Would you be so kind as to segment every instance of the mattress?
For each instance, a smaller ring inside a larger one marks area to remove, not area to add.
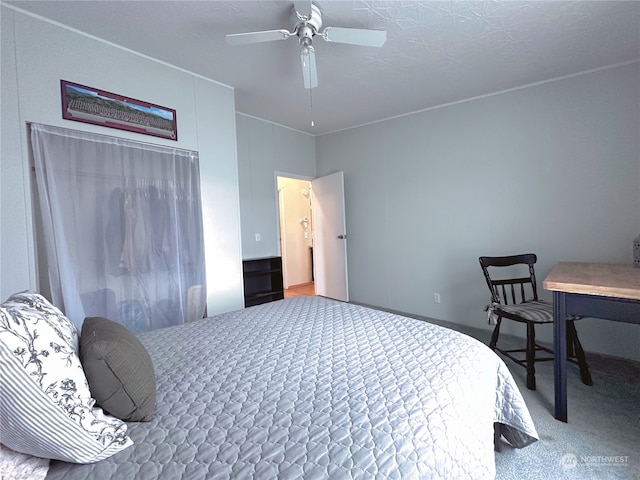
[[[518,448],[537,440],[537,433],[521,395],[507,367],[488,347],[466,335],[422,321],[319,297],[301,297],[269,303],[139,335],[153,360],[158,387],[157,410],[152,422],[127,424],[134,446],[96,464],[82,465],[51,461],[47,480],[131,479],[330,478],[475,478],[495,478],[494,422],[499,424],[505,437]]]

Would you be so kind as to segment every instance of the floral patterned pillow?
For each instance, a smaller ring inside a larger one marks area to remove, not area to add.
[[[16,451],[36,456],[78,463],[91,463],[108,457],[133,444],[127,434],[126,424],[120,420],[105,414],[101,408],[95,407],[79,357],[78,349],[79,337],[77,329],[62,313],[42,296],[31,292],[23,292],[12,296],[0,306],[0,359],[3,363],[0,378],[0,427],[3,444]]]

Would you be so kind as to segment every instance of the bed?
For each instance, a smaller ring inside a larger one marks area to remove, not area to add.
[[[486,346],[463,334],[419,320],[319,297],[296,297],[137,335],[153,361],[157,386],[157,408],[151,421],[126,423],[133,445],[101,461],[83,465],[51,460],[46,480],[134,479],[323,478],[495,478],[494,427],[515,447],[523,447],[537,440],[536,430],[520,393],[506,365]]]

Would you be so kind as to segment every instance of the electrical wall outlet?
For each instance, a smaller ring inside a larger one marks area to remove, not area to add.
[[[439,293],[434,293],[434,303],[439,304],[441,303],[441,298]]]
[[[261,237],[259,233],[256,233],[255,236],[255,241],[257,242],[261,241]]]

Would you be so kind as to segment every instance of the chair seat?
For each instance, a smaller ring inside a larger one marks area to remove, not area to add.
[[[537,323],[553,323],[554,319],[553,308],[553,304],[545,301],[528,301],[523,303],[514,305],[500,305],[495,310],[496,314],[500,315],[501,313],[514,316],[518,316],[525,320]]]

